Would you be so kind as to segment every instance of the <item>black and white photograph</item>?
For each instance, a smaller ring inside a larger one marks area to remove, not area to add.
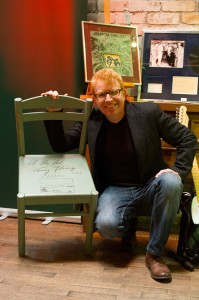
[[[149,66],[152,67],[156,67],[175,68],[183,68],[184,52],[185,42],[183,41],[178,41],[158,40],[153,40],[151,41],[150,54],[150,61]]]

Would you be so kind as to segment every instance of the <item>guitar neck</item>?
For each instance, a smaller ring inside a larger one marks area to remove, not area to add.
[[[194,158],[192,171],[192,175],[195,189],[198,203],[199,203],[199,153],[196,153],[195,157]],[[176,113],[176,117],[180,123],[188,127],[189,119],[187,112],[187,108],[185,106],[181,106],[177,109]]]
[[[193,163],[192,174],[195,190],[196,192],[197,200],[199,203],[199,153],[196,153]]]

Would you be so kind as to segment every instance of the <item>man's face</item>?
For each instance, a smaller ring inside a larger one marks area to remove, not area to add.
[[[107,82],[103,80],[97,80],[95,87],[95,102],[100,111],[105,115],[107,119],[111,122],[117,123],[118,122],[123,118],[124,114],[125,91],[121,89],[119,82],[115,80],[112,80]]]

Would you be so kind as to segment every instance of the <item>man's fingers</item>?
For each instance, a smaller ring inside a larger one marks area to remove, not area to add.
[[[41,96],[49,96],[56,100],[57,98],[58,100],[59,96],[58,91],[54,90],[56,91],[51,90],[43,93],[41,93]]]

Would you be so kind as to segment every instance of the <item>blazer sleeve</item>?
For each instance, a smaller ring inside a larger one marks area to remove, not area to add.
[[[53,150],[54,151],[58,153],[62,153],[70,151],[75,149],[79,147],[80,138],[81,134],[81,130],[82,126],[81,122],[77,122],[73,127],[65,132],[65,129],[62,121],[44,121],[45,128],[47,133],[48,139]]]
[[[176,147],[176,159],[174,163],[171,167],[171,169],[179,173],[183,181],[185,179],[192,168],[194,156],[198,146],[198,142],[196,137],[192,131],[185,126],[180,123],[173,117],[172,117],[160,109],[157,104],[155,111],[156,121],[158,125],[161,138],[168,143],[174,147]]]

